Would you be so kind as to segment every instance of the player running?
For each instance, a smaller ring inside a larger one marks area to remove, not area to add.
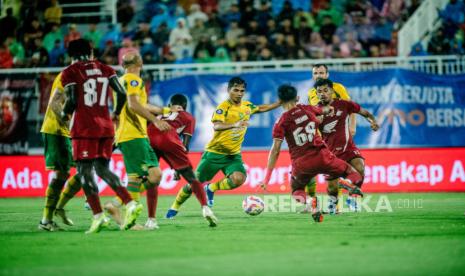
[[[177,174],[181,175],[190,184],[183,187],[188,190],[187,194],[194,192],[202,208],[202,214],[212,227],[217,226],[217,219],[211,210],[207,205],[207,201],[205,193],[202,188],[202,184],[196,177],[193,170],[192,165],[188,157],[189,144],[195,128],[195,120],[193,116],[186,111],[188,101],[187,97],[181,94],[176,94],[171,97],[169,106],[178,110],[162,116],[161,119],[165,121],[171,125],[172,130],[163,133],[153,126],[149,125],[148,130],[150,142],[158,157],[163,158]],[[167,215],[168,218],[176,215],[177,210],[171,208]],[[179,139],[181,134],[184,140]]]
[[[312,79],[315,83],[319,79],[329,79],[329,72],[328,68],[326,64],[315,64],[312,69]],[[313,198],[311,202],[313,206],[311,204],[307,205],[302,212],[305,213],[310,212],[312,207],[316,207],[317,203],[316,194],[316,180],[314,177],[306,187],[306,190],[309,196]],[[350,96],[346,89],[342,84],[334,82],[333,85],[334,89],[333,98],[345,100],[350,100]],[[316,90],[313,86],[308,93],[308,103],[313,106],[318,105],[319,99],[316,94]],[[356,114],[351,114],[349,122],[349,132],[353,137],[356,132]],[[342,195],[342,189],[337,192]]]
[[[61,82],[61,73],[56,76],[53,83],[48,104],[41,130],[44,142],[44,151],[46,166],[46,170],[54,170],[54,175],[47,188],[45,205],[43,211],[43,216],[38,226],[39,230],[52,231],[62,230],[53,220],[53,215],[60,217],[64,224],[72,226],[73,224],[72,220],[67,217],[64,207],[69,200],[80,190],[81,186],[78,175],[70,176],[70,169],[74,164],[72,155],[70,134],[68,126],[62,123],[59,117],[62,111],[65,98],[63,86]],[[67,180],[67,184],[64,190],[62,190]]]
[[[85,233],[96,233],[108,224],[108,219],[104,214],[100,203],[98,186],[94,178],[93,171],[108,184],[122,200],[126,207],[126,214],[122,229],[128,229],[134,225],[136,219],[143,209],[142,205],[133,200],[126,189],[122,186],[118,177],[109,170],[109,163],[112,152],[112,146],[114,138],[114,129],[112,120],[109,113],[108,104],[110,93],[109,85],[116,93],[117,97],[115,114],[120,114],[125,101],[125,90],[118,81],[115,71],[110,67],[92,59],[92,50],[88,40],[80,39],[69,42],[68,53],[74,63],[63,70],[61,79],[67,98],[60,118],[66,123],[73,117],[71,132],[73,151],[73,157],[77,164],[77,171],[89,204],[93,212],[93,219],[90,229]]]
[[[320,123],[320,115],[332,113],[334,110],[331,106],[326,106],[322,108],[298,104],[297,90],[293,87],[289,85],[281,85],[278,90],[278,96],[285,111],[275,124],[273,130],[273,144],[268,157],[267,172],[265,178],[262,183],[262,187],[266,188],[280,153],[281,145],[285,138],[288,145],[291,158],[292,168],[291,185],[293,197],[300,203],[308,203],[308,199],[304,189],[311,178],[320,173],[327,174],[334,178],[339,177],[344,177],[347,179],[340,179],[339,184],[351,193],[362,195],[361,191],[357,186],[362,182],[362,177],[352,166],[335,156],[328,148],[317,130]],[[323,218],[319,210],[315,207],[312,211],[312,217],[317,222],[321,222]]]
[[[334,92],[332,80],[326,79],[318,79],[314,85],[319,101],[319,107],[333,107],[335,111],[333,115],[328,115],[323,118],[320,128],[324,141],[332,152],[339,158],[349,163],[359,172],[362,177],[362,181],[359,185],[363,184],[364,170],[364,159],[359,150],[356,146],[348,130],[349,126],[349,116],[358,113],[367,119],[374,131],[378,131],[379,127],[374,116],[369,112],[356,103],[351,101],[341,100],[333,97]],[[330,177],[328,179],[328,191],[329,199],[328,208],[330,214],[336,214],[338,199],[338,180]],[[358,211],[356,198],[349,195],[347,200],[350,210],[354,211]]]
[[[158,187],[162,177],[162,173],[156,156],[149,143],[147,133],[147,121],[154,127],[162,131],[167,131],[171,129],[170,125],[151,114],[163,114],[163,108],[151,105],[147,103],[147,95],[144,82],[140,77],[143,64],[140,54],[134,51],[124,55],[122,65],[126,73],[120,78],[120,82],[127,91],[127,101],[124,105],[120,115],[115,140],[116,144],[122,153],[128,177],[128,182],[127,189],[131,196],[135,201],[140,202],[140,195],[142,180],[145,180],[144,185],[146,192],[148,212],[148,219],[144,226],[145,230],[154,230],[159,228],[156,219],[156,210],[158,198]],[[121,206],[121,202],[114,202],[110,201],[105,204],[104,208],[120,223],[119,207]]]
[[[278,107],[281,103],[265,104],[257,106],[248,101],[241,100],[245,96],[246,83],[241,77],[232,77],[228,83],[228,90],[229,98],[218,105],[212,117],[214,136],[211,141],[207,144],[196,172],[197,177],[200,182],[210,181],[220,170],[224,173],[225,177],[219,181],[206,185],[205,188],[208,200],[207,202],[210,207],[214,204],[214,193],[218,190],[229,190],[234,189],[242,185],[246,179],[246,173],[241,154],[241,147],[247,128],[249,119],[252,114],[270,111]],[[191,195],[191,190],[189,186],[184,186],[178,193],[176,198],[167,214],[167,218],[171,218],[176,214],[180,207]]]

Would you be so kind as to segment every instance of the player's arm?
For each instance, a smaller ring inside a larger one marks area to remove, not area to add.
[[[161,107],[149,104],[145,105],[145,107],[152,113],[158,115],[166,115],[170,113],[171,112],[181,111],[183,110],[182,107]]]
[[[231,124],[230,123],[226,123],[219,121],[214,121],[213,123],[213,127],[215,131],[221,131],[236,128],[246,127],[248,126],[248,122],[246,121],[239,121],[235,123]]]
[[[271,104],[265,104],[259,105],[257,106],[258,110],[254,112],[256,113],[261,113],[270,111],[277,108],[281,105],[281,102],[279,101],[276,102]]]
[[[152,123],[161,131],[167,131],[172,128],[171,127],[168,123],[155,117],[152,113],[139,102],[139,96],[135,95],[128,95],[127,99],[128,101],[128,105],[129,109],[130,109],[138,115],[144,118],[148,121]]]
[[[355,115],[354,113],[350,115],[349,120],[349,133],[352,135],[350,136],[355,136],[356,132],[356,113]],[[352,100],[351,99],[345,87],[341,84],[340,85],[338,90],[338,94],[339,94],[341,99],[348,101]]]
[[[281,147],[283,140],[275,138],[274,140],[273,138],[273,144],[271,149],[269,153],[267,164],[267,169],[266,173],[265,178],[261,184],[262,188],[265,189],[269,182],[274,168],[279,157]]]
[[[52,98],[50,102],[50,107],[54,114],[58,117],[60,117],[63,109],[63,103],[65,99],[64,92],[63,94],[61,90],[60,92],[58,88],[57,88],[53,94]]]
[[[120,114],[123,108],[126,101],[126,91],[118,80],[118,79],[115,75],[109,79],[109,82],[110,86],[116,94],[116,105],[114,109],[114,114],[119,115]]]
[[[66,96],[66,98],[64,106],[62,111],[61,112],[59,117],[62,121],[64,123],[68,122],[70,120],[71,116],[76,108],[77,104],[76,93],[76,84],[71,84],[64,87],[64,92]]]
[[[183,144],[187,152],[189,152],[189,146],[192,136],[189,134],[185,134],[187,133],[183,134]]]
[[[377,131],[379,128],[379,126],[377,122],[376,123],[376,118],[368,111],[362,108],[359,109],[361,110],[357,113],[359,114],[366,118],[368,122],[369,122],[372,129],[372,130]]]

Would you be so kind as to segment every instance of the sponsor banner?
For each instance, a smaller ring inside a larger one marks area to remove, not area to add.
[[[465,148],[455,148],[451,149],[421,149],[379,150],[361,150],[366,160],[366,170],[365,183],[363,187],[364,192],[465,192]],[[53,176],[53,172],[45,171],[45,164],[42,156],[0,156],[0,197],[18,197],[43,196],[49,179]],[[264,177],[268,153],[267,151],[243,152],[243,158],[247,168],[248,177],[246,183],[239,188],[231,191],[222,191],[219,193],[246,194],[262,194],[263,192],[259,187],[259,182]],[[289,181],[290,177],[289,172],[291,168],[289,155],[287,151],[282,151],[268,188],[269,193],[290,193]],[[161,162],[163,177],[160,187],[160,195],[174,195],[186,182],[173,180],[173,173],[164,162]],[[127,177],[122,156],[117,154],[112,157],[110,168],[126,183]],[[114,195],[111,190],[103,181],[98,180],[99,189],[103,195]],[[326,188],[323,176],[318,176],[318,192],[325,192]],[[202,153],[190,153],[191,162],[196,166],[200,160]],[[220,172],[213,180],[218,180],[223,177]]]
[[[331,72],[331,80],[344,84],[353,99],[377,117],[381,127],[378,132],[372,132],[369,125],[363,117],[358,116],[357,122],[358,126],[355,141],[360,148],[371,148],[454,147],[465,146],[465,94],[463,88],[465,84],[465,75],[449,75],[439,76],[399,69],[390,69],[371,72],[345,73],[341,72]],[[232,75],[212,75],[187,76],[154,83],[151,90],[150,102],[167,105],[170,95],[177,93],[183,93],[190,99],[189,110],[197,120],[196,131],[190,149],[200,151],[213,135],[212,125],[210,119],[217,105],[228,98],[227,83]],[[307,71],[285,72],[265,72],[241,74],[248,84],[245,99],[257,104],[273,102],[277,100],[277,88],[282,84],[291,84],[298,88],[301,103],[308,103],[307,93],[312,87],[311,73]],[[273,124],[282,112],[281,108],[273,111],[252,116],[243,146],[246,149],[263,149],[272,144],[271,132]]]
[[[26,121],[28,112],[35,89],[35,74],[26,74],[6,75],[0,74],[0,155],[26,154],[28,150],[27,133]]]

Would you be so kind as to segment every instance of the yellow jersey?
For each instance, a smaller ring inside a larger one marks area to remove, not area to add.
[[[69,126],[60,124],[57,115],[53,111],[51,107],[51,103],[55,93],[64,93],[64,89],[61,80],[61,73],[56,76],[56,77],[53,83],[50,95],[48,106],[45,114],[43,123],[40,132],[50,134],[63,136],[70,137]],[[64,105],[64,101],[60,104]]]
[[[333,92],[333,98],[338,98],[344,100],[350,100],[350,97],[347,91],[343,85],[339,83],[334,82],[333,85],[334,94]],[[316,94],[316,90],[317,89],[313,88],[309,90],[308,95],[308,99],[309,105],[311,105],[316,106],[319,102],[319,100]]]
[[[127,101],[126,101],[119,117],[119,124],[117,129],[115,138],[117,144],[139,138],[147,138],[147,120],[143,117],[138,115],[133,111],[129,107]],[[147,96],[144,83],[140,77],[131,73],[127,73],[118,79],[126,90],[128,96],[135,95],[139,97],[139,101],[142,106],[145,106],[147,103]]]
[[[205,151],[226,155],[240,154],[241,148],[247,128],[243,128],[237,128],[217,131],[216,129],[214,132],[214,136],[210,142],[206,146]],[[229,124],[233,124],[239,121],[248,121],[251,115],[257,112],[260,109],[249,101],[242,101],[240,105],[234,105],[231,101],[227,100],[217,106],[216,110],[213,115],[211,121],[214,122],[220,122]]]

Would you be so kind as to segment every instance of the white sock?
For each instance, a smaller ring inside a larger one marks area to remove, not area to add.
[[[99,219],[103,214],[103,212],[93,215],[94,219]]]

